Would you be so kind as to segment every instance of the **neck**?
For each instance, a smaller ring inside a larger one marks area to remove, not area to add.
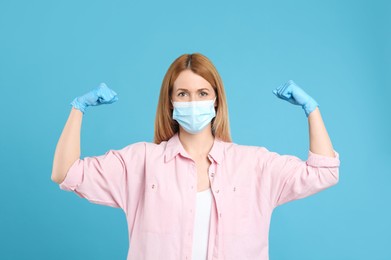
[[[200,133],[195,134],[191,134],[185,131],[184,129],[180,128],[179,133],[179,138],[185,150],[194,158],[194,157],[199,158],[203,158],[207,156],[211,149],[214,143],[214,137],[211,130],[211,125],[209,124],[208,126],[203,129]]]

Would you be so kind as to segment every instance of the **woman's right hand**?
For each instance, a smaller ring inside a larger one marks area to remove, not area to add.
[[[118,100],[117,93],[109,88],[107,87],[105,83],[101,83],[99,86],[93,89],[87,93],[81,96],[75,98],[70,104],[71,105],[76,109],[80,110],[84,114],[87,107],[90,106],[95,106],[103,104],[109,104],[113,103]]]

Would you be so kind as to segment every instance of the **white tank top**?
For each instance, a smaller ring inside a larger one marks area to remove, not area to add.
[[[207,258],[208,243],[209,229],[211,210],[212,202],[212,198],[213,196],[209,187],[208,189],[197,193],[197,202],[195,214],[195,222],[193,242],[192,260],[206,260]]]

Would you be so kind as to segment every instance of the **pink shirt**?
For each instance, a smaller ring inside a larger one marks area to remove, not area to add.
[[[194,228],[197,187],[197,178],[196,165],[182,145],[177,132],[170,140],[158,144],[143,142],[131,144],[119,150],[110,150],[103,155],[78,159],[70,168],[64,181],[60,185],[61,189],[71,191],[93,203],[122,208],[126,215],[129,232],[129,243],[128,260],[154,260],[163,258],[166,260],[191,259]],[[339,154],[335,151],[336,158],[315,154],[309,151],[307,160],[303,161],[297,157],[289,155],[280,155],[263,147],[242,145],[224,142],[216,138],[208,157],[211,163],[208,171],[213,197],[208,247],[208,259],[231,260],[231,259],[268,260],[268,236],[271,217],[274,208],[284,203],[309,196],[336,184],[339,179]]]

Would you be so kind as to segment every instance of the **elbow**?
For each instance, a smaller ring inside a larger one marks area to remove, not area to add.
[[[59,179],[56,175],[52,174],[51,176],[51,180],[56,183],[59,184],[60,180]]]
[[[69,170],[72,165],[73,164],[79,159],[76,159],[76,161],[72,161],[71,163],[66,166],[62,165],[59,165],[62,167],[56,167],[54,166],[52,170],[51,179],[54,182],[58,184],[60,184],[65,180]]]
[[[331,186],[333,186],[337,184],[338,184],[339,180],[339,167],[334,167],[336,168],[331,168],[330,171],[330,178]]]
[[[63,182],[64,178],[59,176],[60,175],[52,173],[51,178],[52,181],[58,184],[61,184]]]
[[[328,188],[337,184],[338,184],[339,180],[339,168],[337,167],[329,167],[327,168],[318,168],[318,169],[314,175],[315,176],[317,176],[315,182],[317,182],[319,186],[320,189],[323,189]]]

